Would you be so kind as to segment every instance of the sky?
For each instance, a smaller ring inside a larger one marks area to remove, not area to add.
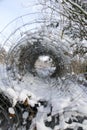
[[[6,27],[6,23],[7,24],[12,20],[17,17],[28,13],[36,12],[37,11],[37,7],[35,6],[36,0],[0,0],[0,32],[4,27],[5,25]]]
[[[34,13],[32,16],[30,15],[27,16],[22,18],[22,19],[20,18],[14,21],[15,22],[10,22],[12,21],[18,17],[23,16],[27,14],[39,12],[40,9],[38,5],[37,6],[37,1],[39,0],[0,0],[0,45],[5,46],[4,43],[7,40],[11,33],[15,31],[17,27],[18,28],[20,26],[22,26],[27,23],[31,20],[34,21],[31,19],[36,19],[36,15]],[[10,43],[6,43],[6,48],[8,48],[8,44]],[[31,29],[33,25],[32,23],[29,27],[31,26]],[[23,22],[22,20],[23,18]],[[10,23],[12,24],[9,24]],[[13,39],[12,40],[13,42]]]

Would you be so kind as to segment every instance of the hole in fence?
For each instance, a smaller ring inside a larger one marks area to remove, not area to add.
[[[50,56],[46,55],[41,55],[43,56],[39,56],[35,63],[35,69],[37,74],[41,77],[46,78],[44,77],[49,77],[55,72],[56,68],[55,63],[54,65],[53,60]]]

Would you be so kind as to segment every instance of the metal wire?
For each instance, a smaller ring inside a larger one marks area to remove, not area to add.
[[[77,83],[76,79],[74,84],[72,76],[67,76],[67,70],[67,65],[65,61],[67,61],[67,57],[64,52],[65,52],[62,41],[61,42],[59,38],[56,39],[54,35],[52,35],[52,32],[48,31],[48,26],[50,23],[50,21],[45,21],[40,18],[41,19],[34,18],[35,14],[41,14],[39,13],[35,13],[33,14],[27,14],[19,17],[15,19],[5,26],[5,28],[0,32],[1,38],[3,35],[4,39],[2,43],[2,48],[4,48],[8,51],[6,53],[6,57],[4,60],[3,69],[1,75],[4,79],[4,76],[9,87],[13,87],[14,89],[16,84],[21,88],[21,83],[27,90],[31,90],[32,86],[32,84],[30,88],[31,81],[30,81],[32,76],[35,80],[39,81],[38,80],[43,84],[39,87],[38,85],[38,93],[41,89],[45,89],[44,85],[48,85],[49,86],[50,94],[49,100],[51,104],[54,97],[54,89],[56,88],[57,97],[60,98],[65,95],[73,93],[77,89],[73,88],[71,90],[70,86],[71,84],[76,85],[76,81]],[[36,71],[35,64],[39,56],[45,56],[45,55],[51,57],[56,68],[52,75],[48,76],[44,78],[40,77]],[[23,122],[22,115],[25,110],[29,113],[33,108],[23,106],[23,104],[19,103],[21,105],[16,106],[15,108],[17,121],[17,125],[16,130],[19,126],[19,123],[21,126]],[[81,92],[74,97],[74,98],[71,102],[70,107],[75,102],[77,102],[80,97],[85,93]],[[10,106],[2,99],[0,99],[1,103],[6,105],[7,109]],[[28,82],[23,82],[23,79],[27,74]],[[61,110],[57,110],[54,112],[58,113],[61,113]],[[29,120],[31,125],[31,120],[30,121],[27,117],[27,125],[28,124]],[[12,25],[15,29],[16,30],[11,30]],[[27,126],[26,130],[28,130],[30,126]],[[33,118],[35,118],[36,114],[35,112]],[[3,104],[1,108],[3,112]],[[47,113],[47,111],[43,112],[40,113]],[[20,110],[20,116],[18,113]],[[6,36],[7,32],[9,32],[8,35],[7,34]],[[16,24],[17,27],[15,27],[15,24]],[[65,76],[65,79],[62,78]],[[17,83],[15,84],[14,83],[15,81]],[[7,88],[6,83],[5,86]],[[17,24],[19,21],[18,26]],[[53,112],[55,111],[50,110]],[[68,72],[68,73],[72,73],[70,72]]]

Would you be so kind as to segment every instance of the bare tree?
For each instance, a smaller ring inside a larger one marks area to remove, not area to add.
[[[70,35],[73,39],[78,38],[81,40],[86,39],[87,39],[87,14],[86,10],[87,12],[86,4],[87,6],[87,1],[75,0],[63,0],[62,4],[63,6],[64,17],[65,16],[66,16],[68,23],[64,28],[63,31],[68,31],[67,33],[71,32],[70,33]]]
[[[56,35],[59,39],[59,32],[62,39],[63,38],[68,38],[66,39],[70,41],[70,46],[72,49],[70,50],[73,50],[72,56],[72,60],[76,60],[76,57],[79,57],[79,66],[82,61],[81,59],[83,58],[85,63],[83,64],[82,62],[82,66],[86,68],[85,66],[87,66],[87,55],[86,57],[87,51],[87,46],[85,46],[87,42],[86,39],[87,41],[87,0],[39,0],[39,1],[42,6],[42,11],[45,12],[45,18],[46,18],[50,21],[49,28],[52,28],[56,33]],[[69,57],[69,53],[67,50],[67,54]],[[66,42],[65,45],[66,46],[67,46]],[[76,65],[75,63],[74,65]]]
[[[56,22],[58,26],[58,22],[57,19],[59,19],[58,16],[59,18],[61,14],[61,16],[63,21],[60,22],[63,23],[61,27],[62,31],[62,35],[65,34],[69,34],[67,35],[74,39],[77,38],[81,39],[79,40],[87,39],[87,1],[85,0],[43,0],[39,2],[43,5],[43,9],[48,10],[46,11],[51,10],[48,12],[51,18],[55,18],[56,17]],[[54,23],[50,24],[53,25],[53,24]]]

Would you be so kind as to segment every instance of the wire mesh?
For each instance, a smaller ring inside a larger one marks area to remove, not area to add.
[[[37,105],[42,103],[43,105],[48,102],[47,108],[49,108],[49,110],[42,109],[44,110],[42,111],[38,111],[42,114],[43,113],[49,114],[50,113],[54,115],[57,113],[61,113],[62,109],[66,109],[65,108],[57,106],[55,110],[56,97],[58,99],[59,97],[59,102],[62,102],[62,105],[65,101],[60,100],[68,96],[70,96],[70,104],[66,107],[69,108],[79,101],[79,98],[82,98],[84,93],[84,88],[82,91],[80,88],[80,84],[78,88],[76,76],[73,78],[71,75],[70,64],[70,60],[69,56],[65,55],[66,50],[63,48],[65,48],[65,44],[61,41],[58,35],[58,31],[54,36],[54,33],[48,27],[49,24],[50,26],[50,21],[46,21],[42,20],[42,18],[41,13],[37,13],[24,15],[12,21],[2,30],[0,34],[1,49],[1,51],[3,47],[6,51],[6,55],[2,66],[3,68],[1,71],[1,79],[6,89],[8,88],[12,88],[16,91],[19,87],[20,90],[24,89],[25,90],[30,91],[36,95],[38,98],[38,94],[41,98],[39,102],[35,105]],[[17,126],[21,125],[22,126],[27,130],[32,126],[32,119],[35,118],[35,121],[38,120],[38,114],[36,117],[37,110],[38,110],[36,106],[34,108],[30,106],[25,105],[20,102],[18,102],[18,103],[15,107],[17,114],[16,114],[18,119],[17,124],[18,122]],[[43,79],[42,75],[38,75],[37,70],[36,72],[35,64],[38,59],[41,56],[47,56],[51,59],[52,59],[53,64],[56,69],[55,69],[50,76],[49,74],[44,78]],[[26,112],[31,115],[26,119],[26,123],[24,123],[24,119],[22,117],[24,112]],[[14,126],[10,126],[17,130],[18,127],[14,128]],[[58,121],[57,119],[57,124],[59,119],[57,115]],[[39,14],[40,18],[37,18]],[[3,110],[1,105],[2,112],[3,113]],[[47,126],[49,126],[49,123],[47,123]],[[9,122],[8,118],[7,117],[6,118]],[[22,114],[18,114],[19,112]],[[4,130],[3,127],[2,130]],[[4,116],[3,114],[1,115]]]

